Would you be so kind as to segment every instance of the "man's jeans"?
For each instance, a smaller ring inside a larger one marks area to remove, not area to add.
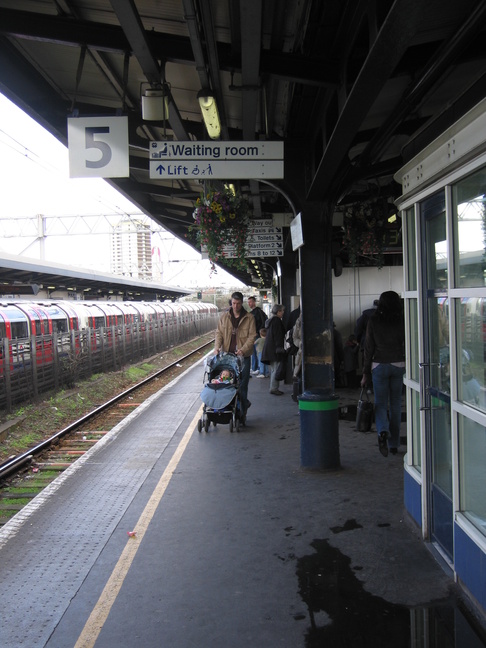
[[[400,434],[401,412],[403,377],[405,370],[403,367],[398,367],[388,363],[381,363],[372,370],[372,377],[374,393],[375,411],[375,421],[378,434],[385,430],[390,433],[388,444],[390,448],[398,448],[400,444]]]

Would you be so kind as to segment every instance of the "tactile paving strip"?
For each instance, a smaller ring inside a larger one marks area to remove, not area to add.
[[[1,648],[11,648],[44,646],[74,596],[142,484],[188,413],[200,405],[201,369],[196,367],[182,375],[178,380],[161,391],[141,413],[137,412],[106,437],[104,442],[85,455],[81,469],[73,467],[71,474],[62,476],[54,498],[45,492],[33,501],[30,511],[12,525],[13,533],[6,527],[0,536],[0,608],[1,612],[0,641]]]

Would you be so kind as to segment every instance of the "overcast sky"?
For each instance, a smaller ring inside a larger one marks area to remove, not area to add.
[[[40,258],[40,245],[36,240],[35,217],[40,214],[45,215],[48,235],[45,241],[45,260],[110,272],[109,226],[127,214],[140,215],[139,210],[102,179],[88,178],[69,178],[68,151],[60,142],[0,93],[0,249],[8,253]],[[159,249],[162,266],[162,283],[190,288],[222,285],[227,286],[243,285],[222,269],[211,276],[209,261],[200,261],[200,254],[168,233],[153,235],[152,246]],[[70,235],[62,235],[65,229]]]

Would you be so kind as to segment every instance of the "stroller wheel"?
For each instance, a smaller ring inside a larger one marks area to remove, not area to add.
[[[207,433],[209,429],[209,425],[210,423],[208,419],[206,419],[204,425],[205,432]]]
[[[235,425],[235,430],[238,434],[240,426],[240,422],[238,418],[236,418]]]
[[[202,429],[202,419],[199,419],[197,425],[198,432],[201,433]]]
[[[229,424],[229,429],[230,433],[233,433],[234,428],[233,419],[230,419]]]

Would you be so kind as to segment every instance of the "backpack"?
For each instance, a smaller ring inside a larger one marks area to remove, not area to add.
[[[287,354],[289,355],[293,355],[297,354],[298,350],[298,347],[294,344],[293,339],[293,328],[289,329],[285,335],[284,340],[284,348]]]

